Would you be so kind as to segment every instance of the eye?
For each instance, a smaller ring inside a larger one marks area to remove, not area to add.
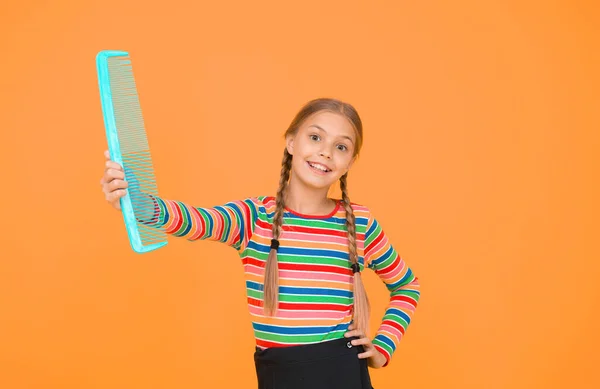
[[[344,151],[348,150],[348,147],[346,145],[340,144],[339,146],[338,144],[338,149],[342,151]]]
[[[311,134],[309,137],[314,141],[318,141],[320,138],[319,136],[315,134]]]

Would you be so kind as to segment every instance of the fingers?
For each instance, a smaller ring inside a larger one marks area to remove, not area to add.
[[[115,179],[119,179],[121,180],[125,179],[125,174],[123,170],[119,168],[111,167],[107,167],[103,176],[107,179],[104,181],[108,182]]]
[[[362,353],[359,353],[358,356],[359,359],[364,359],[369,358],[375,355],[375,350],[373,349],[369,349],[369,350]]]
[[[124,189],[120,189],[106,194],[106,200],[111,203],[117,203],[119,199],[125,196],[126,192]]]
[[[350,330],[345,333],[345,337],[354,337],[359,339],[351,339],[351,344],[355,346],[364,346],[365,352],[358,354],[359,359],[364,359],[369,358],[375,355],[374,347],[373,347],[371,339],[365,335],[362,331],[355,329],[356,327],[353,323],[349,325],[348,330]]]
[[[126,195],[126,189],[128,186],[127,182],[120,180],[114,180],[110,182],[103,185],[103,191],[105,195],[106,200],[112,203],[116,201],[122,197]]]
[[[365,336],[363,332],[359,330],[351,329],[353,327],[349,326],[349,332],[348,330],[345,334],[346,337],[363,337]]]
[[[379,368],[385,365],[386,361],[385,356],[378,351],[373,344],[371,339],[365,335],[362,331],[356,330],[356,327],[354,323],[349,325],[348,330],[344,335],[347,337],[352,337],[359,338],[351,340],[351,344],[355,346],[363,346],[364,352],[356,354],[359,359],[368,359],[368,365],[373,368]]]
[[[366,350],[362,353],[359,353],[358,356],[359,359],[364,359],[373,357],[376,353],[376,351],[371,341],[368,337],[363,337],[359,339],[352,340],[351,343],[356,346],[363,346],[364,350]]]
[[[125,180],[125,174],[122,167],[119,164],[109,160],[105,164],[105,169],[104,174],[100,181],[104,191],[107,195],[112,192],[127,188],[128,184]]]
[[[105,191],[112,192],[119,190],[123,190],[127,188],[129,186],[127,182],[123,180],[119,179],[114,179],[105,185]]]
[[[105,164],[105,168],[104,173],[100,181],[100,184],[105,195],[106,200],[114,207],[119,210],[121,209],[119,199],[126,195],[128,186],[129,186],[125,179],[124,171],[121,165],[111,160],[109,150],[104,150]]]
[[[110,159],[110,154],[108,150],[106,150],[104,151],[105,163],[105,169],[110,169],[123,170],[122,166],[119,164],[115,162]]]
[[[373,346],[371,339],[361,334],[357,335],[353,335],[358,337],[358,339],[355,339],[351,340],[351,344],[355,346],[363,346],[364,348],[367,352],[362,354],[369,356],[371,355],[370,352],[372,352]]]
[[[125,176],[124,171],[121,165],[108,159],[105,163],[105,169],[104,174],[100,181],[100,184],[103,185],[112,181],[116,179],[120,180],[124,180]]]
[[[371,340],[367,337],[360,337],[362,338],[352,340],[351,343],[356,346],[360,345],[367,346],[371,346]]]
[[[111,160],[105,162],[105,170],[112,169],[120,171],[124,171],[123,167],[119,164],[113,161],[109,161]]]
[[[128,184],[125,180],[125,176],[124,171],[112,168],[107,168],[104,173],[100,181],[100,184],[105,192],[111,191],[117,189],[123,189],[128,187]]]

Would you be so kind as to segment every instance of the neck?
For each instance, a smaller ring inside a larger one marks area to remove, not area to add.
[[[328,198],[328,188],[321,189],[309,188],[301,183],[292,175],[286,192],[285,201],[285,206],[296,212],[308,215],[321,215],[326,214],[332,211],[336,205],[334,200]]]

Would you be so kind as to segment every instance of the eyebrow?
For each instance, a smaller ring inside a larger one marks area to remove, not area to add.
[[[308,127],[314,127],[326,133],[328,132],[318,125],[314,124]],[[346,135],[342,135],[343,138],[347,138],[353,145],[354,143],[354,142],[351,137],[350,137]]]

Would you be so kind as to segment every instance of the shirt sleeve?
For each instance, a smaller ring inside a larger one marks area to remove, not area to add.
[[[221,242],[241,252],[245,249],[252,235],[257,217],[260,199],[256,197],[233,201],[224,204],[211,207],[198,207],[179,201],[166,199],[155,196],[151,196],[153,207],[152,217],[139,221],[150,226],[163,229],[169,235],[186,239],[190,241],[204,240]]]
[[[386,286],[390,293],[390,299],[380,326],[373,340],[373,346],[387,358],[384,367],[388,365],[392,357],[408,327],[415,312],[420,295],[420,285],[418,279],[411,269],[393,247],[378,221],[370,215],[365,236],[365,247],[364,256],[365,264],[377,274]]]

